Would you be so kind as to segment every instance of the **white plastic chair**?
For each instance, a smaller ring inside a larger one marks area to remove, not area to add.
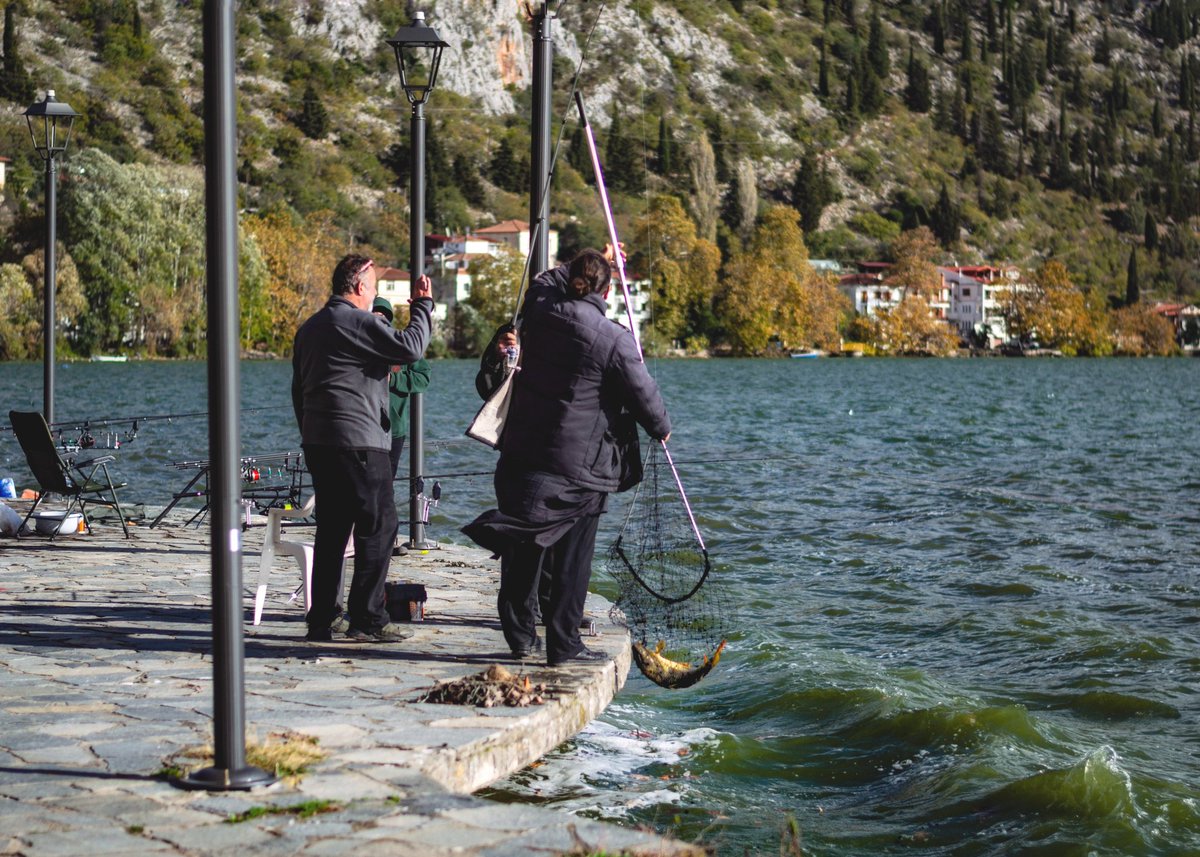
[[[311,605],[314,546],[312,542],[298,542],[283,540],[282,535],[282,522],[283,518],[298,519],[310,517],[315,505],[315,493],[301,507],[293,509],[271,508],[267,510],[268,521],[260,561],[260,567],[255,602],[253,625],[259,625],[265,601],[268,579],[276,554],[291,556],[298,563],[302,578],[301,584],[294,591],[289,599],[289,603],[295,602],[303,590],[305,609]],[[354,556],[353,537],[348,540],[343,559],[343,578],[345,558]],[[342,585],[339,580],[339,592]]]

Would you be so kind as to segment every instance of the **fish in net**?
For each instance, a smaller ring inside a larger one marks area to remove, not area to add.
[[[642,673],[660,686],[674,689],[692,686],[706,676],[717,664],[728,637],[729,606],[720,586],[712,577],[712,564],[666,445],[652,442],[646,457],[644,478],[634,491],[624,523],[606,557],[605,569],[619,587],[611,617],[628,628],[633,639],[633,657]]]

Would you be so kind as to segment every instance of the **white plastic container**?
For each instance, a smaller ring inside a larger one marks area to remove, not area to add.
[[[83,521],[82,515],[77,512],[73,512],[68,515],[63,511],[47,511],[38,511],[32,516],[36,532],[46,535],[72,535],[77,533]]]

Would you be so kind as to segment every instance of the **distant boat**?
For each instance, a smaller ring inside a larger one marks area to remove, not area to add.
[[[801,359],[808,358],[816,358],[826,356],[824,351],[817,350],[808,350],[810,351],[794,352],[789,355],[793,358]]]
[[[94,355],[89,359],[93,362],[127,362],[129,358],[124,355]]]

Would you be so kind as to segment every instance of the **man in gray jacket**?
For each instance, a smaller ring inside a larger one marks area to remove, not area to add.
[[[411,632],[388,621],[384,591],[396,521],[389,454],[391,443],[387,382],[390,365],[411,363],[421,358],[430,341],[433,304],[429,279],[422,274],[413,285],[409,325],[398,331],[370,311],[378,290],[373,261],[353,253],[339,261],[332,278],[332,295],[325,306],[300,326],[294,341],[292,398],[306,460],[316,493],[316,528],[311,604],[307,606],[308,641],[331,641],[333,631],[345,632],[351,640],[393,642],[411,636]],[[352,528],[356,556],[345,618],[339,614],[341,565]]]

